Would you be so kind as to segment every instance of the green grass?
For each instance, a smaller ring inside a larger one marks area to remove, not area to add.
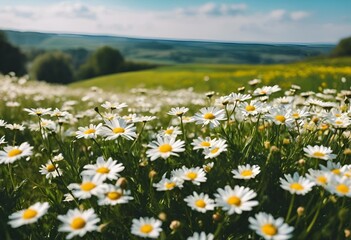
[[[72,87],[89,87],[96,86],[105,90],[117,92],[139,87],[146,88],[154,88],[161,87],[167,90],[172,90],[193,87],[195,91],[199,92],[210,91],[217,91],[223,93],[228,93],[234,91],[239,87],[246,86],[248,81],[257,78],[261,79],[264,84],[269,85],[278,84],[287,89],[293,83],[301,86],[306,90],[318,90],[318,87],[322,84],[327,87],[340,89],[342,84],[340,80],[342,77],[351,78],[351,58],[342,58],[340,59],[316,59],[290,64],[268,65],[251,65],[209,64],[193,64],[169,66],[143,71],[116,74],[99,77],[71,84]],[[205,77],[209,77],[209,81],[204,80]]]

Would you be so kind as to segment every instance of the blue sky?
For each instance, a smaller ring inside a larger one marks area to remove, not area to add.
[[[309,43],[335,43],[342,38],[351,35],[351,0],[247,0],[219,0],[215,1],[201,0],[86,0],[63,1],[57,0],[0,0],[0,29],[10,29],[26,31],[34,31],[72,33],[102,34],[137,37],[174,39],[208,40],[215,41],[246,42]]]

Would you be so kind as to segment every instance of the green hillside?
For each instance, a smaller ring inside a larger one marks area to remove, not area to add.
[[[307,57],[318,56],[324,54],[328,54],[336,46],[332,44],[275,44],[241,43],[210,42],[198,41],[184,41],[153,39],[142,39],[122,37],[65,34],[61,34],[11,31],[5,30],[7,37],[11,43],[20,47],[25,50],[32,49],[57,50],[63,50],[80,48],[84,48],[88,50],[94,50],[102,46],[107,45],[119,49],[124,56],[128,61],[147,62],[161,64],[207,63],[214,64],[262,64],[283,63],[295,61],[303,59]]]
[[[278,84],[285,88],[290,87],[292,83],[303,86],[304,90],[317,90],[322,83],[328,87],[333,88],[338,88],[342,85],[341,78],[351,79],[351,58],[344,58],[330,60],[324,59],[291,64],[277,65],[207,65],[196,64],[161,67],[151,70],[126,73],[115,74],[96,78],[71,84],[72,87],[89,87],[96,86],[109,91],[119,92],[139,87],[146,88],[154,88],[161,87],[168,90],[193,87],[195,91],[201,92],[206,91],[217,91],[223,93],[234,91],[239,87],[244,86],[248,86],[247,81],[257,78],[261,79],[263,84],[268,85]],[[205,81],[206,78],[210,80]]]

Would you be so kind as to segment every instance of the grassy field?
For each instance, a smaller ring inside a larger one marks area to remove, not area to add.
[[[236,90],[238,87],[247,86],[248,81],[256,78],[261,79],[263,84],[268,85],[278,84],[283,88],[288,89],[292,83],[302,86],[306,90],[316,91],[321,86],[340,89],[343,84],[341,78],[351,78],[351,58],[343,58],[339,59],[320,59],[290,64],[272,65],[223,65],[213,64],[209,65],[201,64],[195,64],[167,66],[150,70],[110,75],[91,79],[71,84],[72,87],[87,87],[96,86],[109,91],[124,91],[134,87],[151,88],[163,87],[163,89],[170,90],[193,87],[195,92],[214,91],[222,93],[229,93]]]

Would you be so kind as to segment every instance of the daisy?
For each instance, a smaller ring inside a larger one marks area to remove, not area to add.
[[[201,233],[196,232],[191,236],[186,239],[189,240],[212,240],[214,239],[214,235],[212,233],[206,234],[205,232],[201,232]]]
[[[46,179],[50,179],[55,178],[62,174],[62,170],[58,168],[58,164],[53,165],[51,161],[48,161],[45,165],[41,165],[39,172],[43,175],[46,175]]]
[[[309,172],[306,176],[309,180],[313,181],[316,185],[325,187],[328,183],[329,182],[332,175],[330,172],[326,171],[310,169],[307,171]]]
[[[252,166],[249,164],[245,164],[247,165],[240,165],[239,164],[238,169],[235,169],[231,172],[235,175],[233,177],[237,179],[248,179],[255,178],[260,172],[260,168],[258,165],[254,165]]]
[[[253,97],[249,94],[234,93],[230,93],[228,96],[230,100],[230,102],[236,103],[237,102],[243,102],[252,98]]]
[[[81,199],[85,199],[89,198],[93,195],[98,196],[101,194],[103,194],[105,186],[105,185],[101,183],[103,182],[101,178],[99,179],[95,179],[91,176],[83,176],[83,178],[82,183],[78,184],[79,183],[72,183],[68,185],[68,189],[73,191],[72,192],[72,193],[76,198]]]
[[[24,157],[28,157],[32,155],[32,151],[33,147],[32,147],[26,142],[25,142],[18,146],[10,146],[4,147],[4,151],[0,151],[0,164],[2,163],[7,164],[12,163]]]
[[[113,110],[121,110],[126,107],[129,106],[125,103],[120,103],[114,102],[104,101],[106,102],[101,105],[101,106],[106,109]]]
[[[162,136],[166,136],[173,137],[175,138],[176,136],[181,134],[182,133],[179,128],[180,127],[175,127],[171,126],[166,129],[164,130],[161,130],[159,134]]]
[[[297,172],[296,171],[292,177],[290,174],[284,174],[285,179],[281,178],[280,179],[281,187],[286,190],[290,192],[292,194],[304,195],[313,189],[311,188],[316,184],[305,177],[299,176]]]
[[[283,218],[274,219],[272,215],[263,212],[259,212],[259,213],[255,215],[255,218],[251,217],[249,219],[250,224],[249,227],[262,237],[267,240],[283,240],[291,238],[294,227],[292,227],[285,223],[284,222]]]
[[[52,117],[63,118],[61,117],[65,118],[69,116],[71,114],[66,111],[62,111],[57,108],[56,109],[50,112],[50,116]]]
[[[331,178],[331,181],[329,181],[326,187],[327,190],[333,194],[335,194],[340,197],[345,197],[343,196],[350,197],[351,197],[351,179],[348,178],[344,178],[336,177],[335,176]]]
[[[253,93],[254,96],[271,95],[271,94],[279,91],[282,89],[277,85],[273,85],[275,86],[263,86],[265,87],[255,89]]]
[[[314,146],[309,145],[303,149],[305,153],[305,156],[313,158],[321,159],[326,160],[332,160],[336,158],[336,155],[331,153],[333,152],[332,151],[330,147],[325,147],[321,145],[321,146],[316,145]]]
[[[206,174],[202,168],[198,167],[192,168],[188,168],[184,166],[180,169],[177,169],[172,171],[172,176],[182,179],[186,181],[190,181],[194,184],[196,185],[200,185],[201,182],[206,182],[207,178],[206,179]]]
[[[101,127],[97,133],[99,135],[106,137],[105,141],[106,140],[114,140],[121,136],[122,137],[128,140],[132,140],[137,136],[135,132],[136,128],[133,124],[131,124],[127,125],[126,121],[121,118],[117,118],[119,119],[114,119],[110,121],[109,120],[105,120],[105,126]]]
[[[39,116],[46,115],[50,115],[51,111],[51,108],[24,108],[24,111],[28,112],[29,115],[35,115]]]
[[[184,146],[184,141],[178,140],[177,140],[173,137],[163,136],[165,137],[157,136],[157,140],[152,142],[147,146],[151,148],[150,149],[146,151],[147,157],[150,157],[150,160],[153,161],[157,159],[157,158],[161,158],[166,159],[172,155],[175,156],[179,156],[177,153],[185,151]]]
[[[204,213],[209,210],[213,210],[215,207],[216,206],[213,199],[209,198],[210,197],[206,194],[202,193],[199,194],[194,191],[192,195],[187,196],[184,200],[188,205],[190,207],[194,210]]]
[[[92,176],[93,180],[100,181],[104,181],[107,179],[111,180],[115,180],[120,176],[119,173],[125,169],[125,168],[122,163],[118,163],[118,160],[114,160],[110,157],[106,162],[102,156],[101,156],[96,159],[96,164],[89,164],[84,166],[83,169],[84,169],[81,173],[82,176]]]
[[[188,113],[189,108],[185,107],[178,107],[174,108],[170,108],[172,109],[167,113],[172,116],[176,116],[180,117],[186,113],[187,111]]]
[[[16,228],[21,226],[23,225],[30,224],[35,222],[45,214],[46,214],[49,208],[50,207],[48,202],[44,202],[44,203],[37,202],[29,207],[29,208],[21,210],[10,215],[9,217],[10,221],[8,222],[11,226],[12,228]]]
[[[137,236],[145,238],[158,238],[158,237],[162,231],[161,227],[162,223],[160,220],[153,218],[143,217],[145,218],[140,217],[139,219],[134,219],[132,220],[131,233]]]
[[[76,138],[81,139],[79,138],[92,139],[96,139],[97,137],[97,133],[102,125],[100,122],[98,125],[91,124],[87,127],[78,127],[78,131],[76,131]]]
[[[135,199],[131,196],[130,195],[130,191],[126,190],[124,190],[118,186],[110,184],[106,184],[105,190],[104,194],[99,195],[98,205],[109,205],[124,204],[129,202],[129,201]]]
[[[225,111],[216,107],[205,107],[200,109],[200,112],[195,114],[194,119],[196,124],[200,124],[205,125],[209,124],[211,129],[212,128],[216,127],[219,125],[219,121],[225,120]]]
[[[226,140],[221,139],[217,139],[210,148],[205,148],[203,154],[205,155],[205,159],[211,158],[210,159],[217,157],[221,152],[227,151],[227,147]]]
[[[246,116],[253,116],[258,114],[262,112],[263,108],[263,104],[260,102],[256,100],[253,100],[249,102],[251,103],[244,102],[239,106],[243,115]]]
[[[16,130],[23,131],[25,128],[23,124],[19,124],[13,123],[15,124],[7,124],[6,123],[5,128],[12,130]]]
[[[282,108],[271,108],[271,109],[268,114],[265,115],[266,118],[270,120],[277,125],[285,125],[289,127],[291,127],[291,126],[294,121],[294,119],[290,118],[290,111],[285,109],[285,108],[280,107]]]
[[[75,209],[73,210],[69,210],[66,215],[58,215],[58,217],[57,217],[63,224],[59,227],[58,231],[63,232],[67,232],[69,233],[66,238],[70,239],[77,235],[81,237],[85,235],[88,232],[97,231],[99,227],[96,225],[100,220],[92,208],[89,209],[84,211],[84,210]]]
[[[175,187],[182,188],[184,180],[180,178],[174,177],[173,177],[170,179],[166,178],[166,174],[165,173],[160,181],[161,182],[155,183],[153,185],[157,191],[168,191],[174,189]]]
[[[206,149],[212,147],[214,143],[215,143],[217,139],[216,138],[212,139],[209,137],[201,138],[203,137],[198,137],[197,139],[193,139],[193,142],[190,144],[194,146],[193,148],[194,150],[201,149]]]
[[[342,166],[340,162],[336,163],[329,161],[327,161],[327,166],[325,166],[321,164],[319,166],[321,170],[332,174],[334,176],[341,176],[343,172],[347,167],[347,165]]]
[[[231,215],[235,213],[240,214],[244,211],[251,211],[253,207],[258,205],[258,201],[253,201],[252,199],[256,197],[257,195],[254,191],[249,188],[246,188],[242,186],[238,186],[236,185],[233,189],[229,186],[228,185],[223,188],[222,190],[221,188],[217,189],[218,194],[214,194],[216,198],[215,200],[217,206],[222,207],[223,210],[228,212],[228,215]]]

